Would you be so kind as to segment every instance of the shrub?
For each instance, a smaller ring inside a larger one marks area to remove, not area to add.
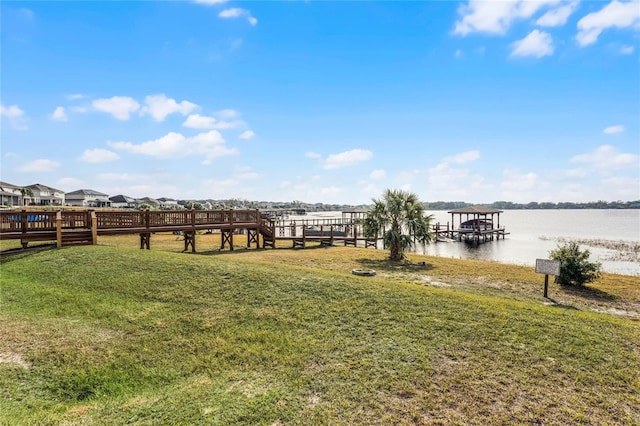
[[[601,263],[589,261],[590,252],[588,249],[580,250],[580,246],[575,242],[569,242],[563,245],[559,245],[555,250],[550,251],[550,258],[554,260],[559,260],[561,263],[560,275],[556,278],[557,282],[564,285],[570,285],[581,286],[587,283],[597,280],[601,275],[600,273]]]

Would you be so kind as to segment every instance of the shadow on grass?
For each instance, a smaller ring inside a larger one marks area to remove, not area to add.
[[[287,250],[291,251],[327,249],[331,248],[331,246],[321,245],[312,245],[304,248],[300,247],[278,247],[274,249],[269,247],[265,248],[257,248],[253,247],[249,248],[245,247],[237,248],[237,247],[232,250],[227,248],[223,249],[217,248],[218,249],[200,250],[193,254],[200,255],[230,255],[236,253],[253,252],[257,252],[279,250]],[[182,253],[191,253],[190,250],[185,251]]]
[[[55,249],[58,245],[54,243],[55,244],[43,244],[25,248],[17,248],[4,250],[0,252],[0,263],[10,262],[16,260],[21,259],[34,254],[44,251]]]
[[[392,261],[388,259],[382,260],[362,258],[355,260],[364,268],[390,272],[405,271],[424,271],[433,269],[433,265],[428,264],[425,262],[421,262],[415,263],[404,260],[405,261]]]
[[[556,300],[549,298],[547,298],[547,300],[552,303],[549,303],[548,306],[567,310],[580,310],[574,306],[557,302]]]
[[[619,298],[604,291],[594,288],[583,286],[579,287],[577,286],[561,285],[560,287],[562,291],[568,294],[596,301],[613,301]]]

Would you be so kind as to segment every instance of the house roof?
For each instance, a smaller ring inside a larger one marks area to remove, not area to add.
[[[158,200],[148,197],[145,197],[137,199],[138,202],[141,203],[149,204],[158,205],[160,204]]]
[[[5,182],[0,181],[0,188],[3,190],[12,190],[21,189],[22,187]]]
[[[26,187],[26,188],[33,189],[35,189],[39,191],[48,191],[52,192],[63,193],[64,195],[64,191],[47,186],[42,184],[37,183],[27,186]]]
[[[120,194],[110,197],[109,196],[109,200],[115,203],[135,203],[136,199],[133,198],[125,195]]]
[[[64,194],[67,195],[79,195],[98,196],[106,196],[108,195],[91,189],[81,189],[79,190],[74,191]]]
[[[495,209],[484,206],[470,206],[450,211],[447,213],[462,214],[492,214],[503,213],[502,210]]]

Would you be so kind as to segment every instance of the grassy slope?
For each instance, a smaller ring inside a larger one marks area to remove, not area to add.
[[[429,259],[431,269],[397,268],[385,262],[380,251],[349,248],[250,251],[202,255],[179,254],[161,249],[142,251],[133,246],[107,245],[35,252],[3,259],[1,270],[0,415],[4,423],[219,423],[275,424],[282,423],[453,423],[640,424],[640,324],[631,318],[590,312],[600,304],[624,298],[634,306],[638,301],[639,278],[607,276],[603,287],[581,304],[582,294],[567,294],[554,287],[562,305],[545,306],[540,296],[540,277],[523,268],[480,262]],[[374,266],[383,277],[363,278],[349,275],[350,267]],[[425,278],[451,287],[443,288],[421,285]]]

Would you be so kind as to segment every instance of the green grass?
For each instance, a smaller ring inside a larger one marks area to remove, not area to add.
[[[412,256],[414,262],[426,260],[428,267],[387,263],[381,250],[347,248],[216,251],[208,235],[197,243],[204,254],[182,254],[182,242],[170,236],[152,239],[152,250],[138,250],[135,239],[103,239],[100,245],[36,251],[1,258],[0,424],[451,424],[640,424],[640,323],[632,314],[638,310],[640,278],[610,275],[581,293],[553,286],[550,293],[557,303],[549,304],[541,296],[541,277],[524,267],[482,262]],[[356,277],[349,273],[355,267],[377,269],[377,278]]]

